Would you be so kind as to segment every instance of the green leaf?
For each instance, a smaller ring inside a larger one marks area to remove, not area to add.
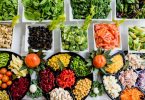
[[[100,70],[103,74],[107,74],[104,68],[100,68]]]
[[[116,20],[113,19],[113,21],[118,27],[125,22],[125,19],[119,20],[120,21]]]
[[[34,70],[32,69],[28,69],[28,72],[31,76],[33,74]]]
[[[20,71],[27,69],[27,68],[28,67],[23,65],[19,70]]]
[[[14,17],[13,17],[11,26],[13,27],[18,23],[20,16],[18,15]]]
[[[64,65],[58,57],[58,64],[60,68],[61,71],[65,68]]]
[[[59,27],[63,24],[64,24],[65,20],[65,18],[66,18],[64,14],[63,15],[59,15],[58,18],[50,22],[50,24],[48,26],[49,31],[51,31]]]

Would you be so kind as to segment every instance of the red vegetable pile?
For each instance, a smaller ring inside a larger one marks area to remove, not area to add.
[[[73,86],[75,82],[75,75],[73,71],[71,70],[63,70],[57,78],[57,82],[59,86],[63,88],[68,88],[66,87],[71,88],[71,86]]]
[[[52,90],[55,85],[54,81],[55,83],[55,78],[53,74],[49,69],[45,69],[45,70],[40,71],[39,76],[40,76],[40,80],[39,84],[40,88],[44,91],[43,92],[47,93],[51,91],[51,88]]]
[[[11,87],[10,88],[10,92],[13,99],[14,100],[20,100],[22,96],[24,96],[27,91],[29,87],[30,82],[27,78],[23,77],[21,78],[17,79],[19,80],[14,81]]]

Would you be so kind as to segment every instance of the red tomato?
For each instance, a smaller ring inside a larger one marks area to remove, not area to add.
[[[6,75],[10,77],[12,74],[12,72],[11,71],[7,71],[6,74]]]
[[[5,75],[4,75],[2,79],[2,82],[8,82],[9,81],[9,77]]]
[[[4,77],[2,76],[4,75],[0,74],[0,80]]]
[[[6,83],[2,83],[1,87],[4,89],[7,88],[7,84]]]
[[[7,71],[7,69],[6,68],[2,68],[0,71],[1,74],[5,74]]]
[[[9,87],[12,83],[13,82],[9,80],[7,83],[7,84]]]
[[[93,60],[93,65],[97,68],[101,68],[105,66],[106,62],[106,58],[102,55],[98,55],[94,57]]]

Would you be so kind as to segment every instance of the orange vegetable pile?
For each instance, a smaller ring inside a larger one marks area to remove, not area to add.
[[[94,26],[95,36],[94,34],[96,45],[96,47],[98,47],[108,50],[116,48],[120,46],[120,35],[118,27],[117,28],[116,24],[107,24],[103,23],[105,24],[97,24]]]
[[[38,67],[40,63],[40,59],[38,55],[33,53],[32,54],[28,54],[25,58],[25,64],[30,68],[34,68]]]
[[[5,89],[12,84],[12,79],[11,81],[12,76],[11,78],[12,75],[12,72],[7,70],[6,68],[1,68],[0,71],[0,87],[3,89]]]
[[[120,95],[121,100],[144,100],[142,99],[144,95],[144,94],[136,88],[129,88],[131,89],[126,89],[122,91],[121,96]]]

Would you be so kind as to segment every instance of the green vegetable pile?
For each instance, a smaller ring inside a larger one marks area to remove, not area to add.
[[[84,19],[90,14],[90,10],[92,5],[96,8],[94,8],[95,15],[92,17],[95,19],[103,19],[107,18],[111,10],[110,4],[111,0],[71,0],[71,4],[73,17],[75,19]]]
[[[40,20],[38,21],[47,20],[52,20],[57,18],[58,16],[63,14],[64,12],[64,0],[22,0],[23,6],[24,4],[24,8],[25,12],[24,10],[24,17],[25,15],[26,19],[31,20]]]
[[[75,26],[66,26],[62,28],[61,29],[62,44],[62,48],[65,50],[74,51],[83,51],[87,49],[88,48],[87,39],[87,32],[85,30],[81,30],[79,27]]]
[[[82,60],[84,59],[82,59],[78,56],[77,56],[72,59],[70,67],[73,69],[71,70],[75,70],[74,71],[77,76],[86,76],[91,73],[91,68],[90,67],[86,65],[85,61]]]
[[[12,18],[18,14],[18,0],[0,0],[0,20],[3,21],[12,20]]]
[[[92,87],[89,95],[92,97],[100,96],[103,95],[104,91],[104,89],[103,84],[98,81],[94,81],[93,84],[93,86]]]
[[[129,46],[130,50],[137,50],[135,51],[141,50],[145,50],[145,28],[135,26],[133,27],[129,27]]]
[[[5,67],[7,64],[9,60],[9,54],[7,53],[0,53],[0,67]]]
[[[117,12],[117,17],[120,18],[131,18],[144,19],[145,17],[145,1],[143,0],[116,0],[116,6],[117,4],[116,8]]]

